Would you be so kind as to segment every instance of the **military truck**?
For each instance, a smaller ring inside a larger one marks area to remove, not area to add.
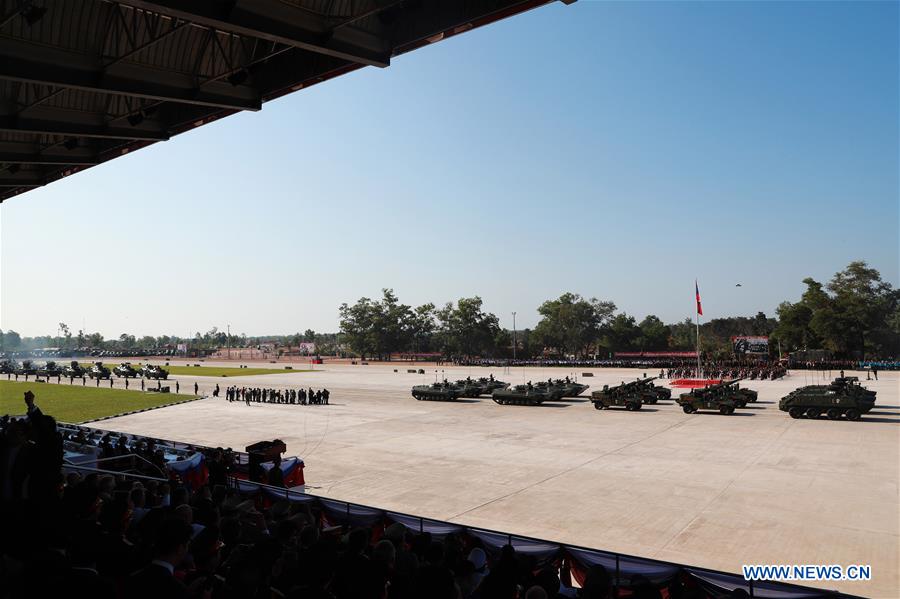
[[[636,381],[634,386],[638,388],[642,394],[643,403],[654,404],[660,401],[671,400],[671,391],[668,387],[658,386],[652,382],[659,377],[648,377],[644,376],[645,377]]]
[[[111,371],[102,364],[102,362],[95,362],[93,366],[88,370],[88,374],[89,378],[94,379],[109,379],[111,375]]]
[[[875,402],[876,392],[869,390],[859,384],[857,377],[838,377],[828,385],[814,385],[801,387],[791,392],[780,400],[779,409],[787,412],[793,419],[804,417],[817,418],[824,413],[830,420],[838,420],[843,416],[852,421],[858,421],[862,414],[869,412],[874,406]]]
[[[450,401],[455,400],[463,396],[461,388],[454,384],[444,380],[445,381],[435,383],[428,385],[420,385],[412,387],[412,396],[419,401]]]
[[[682,393],[677,401],[687,415],[703,410],[716,410],[725,415],[733,414],[738,405],[735,399],[735,394],[728,391],[726,383],[721,383],[700,388],[696,388],[687,393]]]
[[[533,385],[530,381],[527,384],[517,385],[511,388],[503,389],[498,389],[492,392],[491,398],[496,403],[500,405],[539,405],[546,401],[554,399],[557,397],[549,395],[545,382],[542,386]]]
[[[64,367],[62,371],[62,376],[66,378],[81,378],[86,375],[86,371],[76,360],[72,360],[70,364]]]
[[[633,385],[624,383],[611,388],[607,385],[604,385],[602,390],[592,392],[591,396],[591,400],[595,408],[599,410],[606,409],[614,406],[619,407],[623,407],[627,410],[632,411],[640,410],[644,402],[643,397],[643,393],[640,389]]]
[[[157,365],[145,365],[140,371],[140,375],[147,379],[167,380],[169,372]]]
[[[113,373],[118,377],[131,378],[140,378],[140,372],[136,369],[129,363],[124,362],[117,366],[113,369]]]

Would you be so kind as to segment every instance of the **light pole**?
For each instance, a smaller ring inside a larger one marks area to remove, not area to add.
[[[228,359],[230,360],[231,355],[230,352],[230,324],[228,324],[227,327],[227,349]]]
[[[513,359],[515,362],[516,358],[517,336],[516,325],[516,311],[512,311],[513,321],[513,330],[514,334],[513,347]]]

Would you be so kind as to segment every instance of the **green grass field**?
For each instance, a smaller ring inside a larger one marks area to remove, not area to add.
[[[202,366],[198,367],[179,365],[173,365],[169,366],[161,366],[166,370],[173,375],[203,376],[210,377],[225,377],[248,376],[272,374],[283,374],[307,372],[315,372],[314,370],[308,369],[296,369],[288,370],[284,368],[253,368],[219,367]],[[104,365],[111,370],[120,363],[117,362],[104,362]],[[140,367],[141,363],[137,362],[132,362],[132,366],[136,368]],[[82,363],[82,366],[88,368],[93,364],[89,363]]]
[[[44,414],[50,415],[63,422],[76,423],[130,411],[164,405],[193,398],[192,395],[147,393],[136,391],[102,388],[88,386],[48,383],[0,381],[0,414],[25,414],[26,408],[22,395],[29,389],[35,394],[35,402]]]

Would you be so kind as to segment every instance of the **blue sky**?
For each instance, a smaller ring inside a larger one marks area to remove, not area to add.
[[[699,278],[706,317],[773,312],[780,300],[798,298],[806,275],[825,280],[852,260],[864,259],[898,285],[899,74],[897,2],[633,2],[581,2],[568,6],[553,4],[394,59],[388,69],[368,68],[266,104],[261,112],[236,115],[6,202],[0,207],[1,327],[29,335],[55,333],[57,321],[105,334],[190,334],[216,326],[251,335],[337,329],[337,305],[392,287],[406,304],[440,303],[477,293],[508,327],[515,309],[519,327],[535,325],[537,305],[568,290],[609,300],[639,319],[651,312],[670,322],[692,314],[694,277]]]

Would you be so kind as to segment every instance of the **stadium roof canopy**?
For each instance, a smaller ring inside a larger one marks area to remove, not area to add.
[[[553,1],[537,0],[0,0],[0,201],[237,112],[259,110],[265,102],[365,66],[389,67],[391,57]]]

